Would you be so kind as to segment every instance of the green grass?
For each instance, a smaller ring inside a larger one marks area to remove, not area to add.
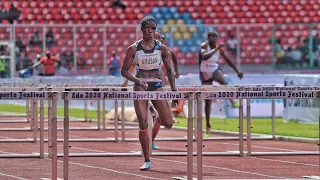
[[[295,122],[283,122],[283,118],[276,118],[276,135],[299,137],[315,138],[319,138],[319,124],[303,124]],[[229,118],[223,119],[215,118],[211,118],[210,121],[212,129],[219,130],[238,132],[239,119],[235,118]],[[271,118],[252,118],[251,121],[252,133],[265,134],[272,134],[272,122]],[[174,124],[176,126],[187,127],[187,122],[185,118],[177,118],[178,122]],[[247,127],[246,119],[244,119],[244,133],[247,129],[246,125]],[[205,120],[203,120],[203,128],[205,128]]]
[[[278,135],[300,137],[315,138],[319,138],[319,124],[303,124],[295,122],[289,122],[287,123],[283,122],[282,118],[276,118],[276,134]],[[211,118],[211,123],[212,129],[218,130],[231,131],[238,132],[238,119],[234,118],[218,119],[220,118]],[[271,118],[251,118],[252,133],[265,134],[272,134]],[[25,106],[14,105],[0,104],[0,112],[25,113]],[[84,109],[79,109],[69,108],[69,117],[84,118]],[[187,127],[187,122],[185,118],[181,118],[177,117],[178,123],[175,123],[174,126]],[[96,119],[97,115],[96,110],[88,110],[88,119]],[[64,111],[63,108],[57,108],[57,116],[63,116]],[[246,133],[246,121],[244,118],[244,130]],[[203,121],[203,126],[205,129],[205,121]],[[45,114],[47,114],[47,108],[45,108]]]
[[[25,106],[16,105],[0,104],[0,112],[1,112],[20,113],[22,113],[21,114],[26,112],[26,110]],[[69,116],[71,117],[80,118],[84,118],[84,109],[70,108],[69,111]],[[97,117],[97,111],[93,110],[88,110],[88,111],[87,115],[88,119],[96,119]],[[62,108],[57,108],[57,116],[64,116],[64,109]],[[47,115],[48,109],[49,108],[45,108],[45,115]],[[102,118],[102,114],[101,112],[101,116]]]

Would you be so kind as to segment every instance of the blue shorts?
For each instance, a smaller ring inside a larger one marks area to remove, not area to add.
[[[161,81],[157,81],[159,82],[147,82],[148,86],[149,87],[145,90],[148,91],[154,91],[161,87],[163,87],[163,82]],[[134,85],[141,86],[137,84],[136,84]]]
[[[215,72],[212,73],[212,76],[208,76],[205,72],[200,72],[200,78],[201,84],[208,83],[212,83],[214,80],[214,74]],[[223,71],[222,69],[219,65],[217,70],[220,70],[222,73]]]

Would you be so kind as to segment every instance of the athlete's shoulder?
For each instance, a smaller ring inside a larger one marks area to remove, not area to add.
[[[208,44],[208,42],[206,41],[202,43],[201,43],[200,47],[203,48],[207,48]]]

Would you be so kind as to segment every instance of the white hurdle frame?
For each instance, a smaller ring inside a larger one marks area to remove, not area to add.
[[[52,127],[53,125],[52,132],[53,136],[52,143],[52,179],[57,179],[57,122],[56,109],[58,96],[58,92],[50,91],[52,92],[40,91],[27,91],[29,92],[23,91],[0,91],[0,93],[1,99],[12,100],[30,100],[34,103],[32,104],[37,104],[38,102],[36,101],[40,100],[40,104],[42,104],[44,100],[51,100],[53,105],[52,111],[52,119],[49,119],[49,121],[52,121]],[[40,111],[40,130],[41,128],[40,135],[40,153],[38,154],[16,154],[18,153],[10,154],[0,154],[0,158],[44,158],[44,139],[43,122],[44,124],[43,108],[41,108]],[[37,108],[33,108],[33,122],[37,122],[38,118],[37,113],[38,109]],[[35,94],[39,93],[38,94],[42,93],[44,97],[26,97],[26,95]],[[37,128],[34,128],[34,133],[36,129]],[[5,96],[10,96],[8,97]],[[32,139],[35,140],[37,139]]]

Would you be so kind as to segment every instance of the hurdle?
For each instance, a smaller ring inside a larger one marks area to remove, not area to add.
[[[240,90],[230,91],[218,91],[219,89],[215,91],[199,92],[131,92],[124,92],[123,91],[117,92],[69,92],[64,92],[63,98],[68,100],[87,99],[86,93],[92,93],[93,95],[92,99],[134,99],[137,97],[143,97],[139,99],[143,99],[154,100],[154,98],[149,95],[154,93],[171,95],[171,99],[177,99],[178,96],[191,102],[187,104],[192,103],[193,98],[189,98],[189,94],[195,94],[197,101],[197,164],[198,178],[202,180],[202,156],[231,155],[243,156],[246,155],[250,156],[255,155],[299,155],[319,155],[319,152],[312,152],[300,151],[285,153],[287,152],[251,152],[251,128],[247,128],[247,141],[248,153],[244,155],[243,148],[243,138],[241,143],[239,143],[240,153],[230,153],[208,152],[202,152],[202,108],[201,104],[204,99],[227,99],[234,98],[240,100],[240,104],[245,99],[249,99],[260,98],[264,99],[268,98],[275,99],[281,99],[290,98],[294,99],[307,98],[320,98],[319,87],[315,87],[315,89],[307,91],[304,91],[305,95],[299,96],[303,91],[289,88],[282,90],[284,92],[279,94],[275,86],[274,89],[270,91],[264,91],[260,89],[257,89],[249,91]],[[64,154],[58,154],[59,157],[92,157],[125,156],[140,156],[140,153],[84,153],[68,154],[68,150],[64,150]],[[152,155],[175,156],[183,156],[187,155],[190,163],[190,158],[188,157],[195,155],[193,151],[189,151],[192,146],[188,144],[188,153],[183,152],[159,153],[152,153]],[[247,126],[250,127],[250,102],[247,104],[248,122]],[[189,134],[192,134],[192,126],[191,122],[188,122],[188,137],[190,138]],[[192,114],[192,109],[188,108],[188,115]],[[240,114],[240,122],[243,121],[243,115]],[[64,149],[69,149],[68,145],[65,145]],[[68,171],[68,166],[63,169]],[[65,139],[66,144],[69,139]],[[192,141],[189,138],[188,143]],[[69,103],[65,102],[65,106]],[[68,159],[64,159],[64,161],[68,161]],[[190,120],[190,115],[187,120]],[[67,166],[68,163],[63,163]]]
[[[58,92],[53,92],[55,91],[50,92],[42,91],[43,92],[35,91],[31,91],[27,92],[23,91],[13,91],[9,92],[5,91],[0,91],[0,99],[3,100],[30,100],[34,102],[32,103],[38,103],[35,101],[39,100],[42,102],[45,100],[52,100],[53,104],[53,107],[56,107],[56,103],[58,98]],[[0,158],[44,158],[44,144],[43,133],[44,135],[43,129],[41,129],[40,134],[40,153],[38,154],[0,154]],[[53,153],[57,154],[57,145],[56,141],[57,137],[56,131],[53,127],[53,143],[52,145]],[[54,110],[52,114],[52,119],[49,121],[52,121],[53,126],[56,127],[56,108],[53,108]],[[43,120],[43,116],[40,116],[40,127],[44,127],[42,126]],[[52,165],[56,167],[57,162],[53,162],[58,159],[53,160]],[[32,113],[35,114],[37,113],[37,108],[34,108]],[[37,122],[37,116],[34,116],[34,122]],[[43,114],[43,109],[41,109],[41,114]],[[36,128],[33,133],[34,135],[36,131]],[[35,137],[32,141],[36,141]],[[56,155],[52,156],[56,158]]]
[[[97,89],[94,85],[90,85],[84,86],[85,85],[80,86],[76,85],[60,85],[54,86],[43,84],[36,85],[16,84],[10,85],[6,84],[8,85],[0,87],[1,90],[8,91],[22,90],[23,91],[40,91],[45,90],[50,91],[54,90],[60,92],[64,91],[65,90],[74,90],[85,91],[102,90],[106,90],[108,89],[102,88],[98,88],[103,86],[99,85]],[[101,125],[100,118],[100,112],[101,114],[100,107],[100,101],[98,102],[97,115],[97,127],[75,127],[70,129],[73,130],[93,130],[97,129],[100,130],[100,123]],[[32,125],[31,128],[4,128],[0,128],[0,131],[27,131],[32,130]],[[113,130],[113,128],[106,128],[105,126],[106,120],[104,116],[103,118],[103,122],[102,122],[104,131],[105,130]],[[105,114],[105,110],[103,107],[103,115]],[[81,120],[80,122],[86,122],[86,120]],[[107,85],[109,86],[103,85],[106,87],[114,87]],[[132,127],[128,127],[128,129],[133,129]],[[86,112],[84,116],[87,116]],[[62,130],[60,127],[58,130]],[[85,108],[85,112],[87,111]],[[23,121],[21,122],[25,122],[27,121]],[[79,122],[77,119],[76,121]],[[103,106],[104,108],[104,103]]]

